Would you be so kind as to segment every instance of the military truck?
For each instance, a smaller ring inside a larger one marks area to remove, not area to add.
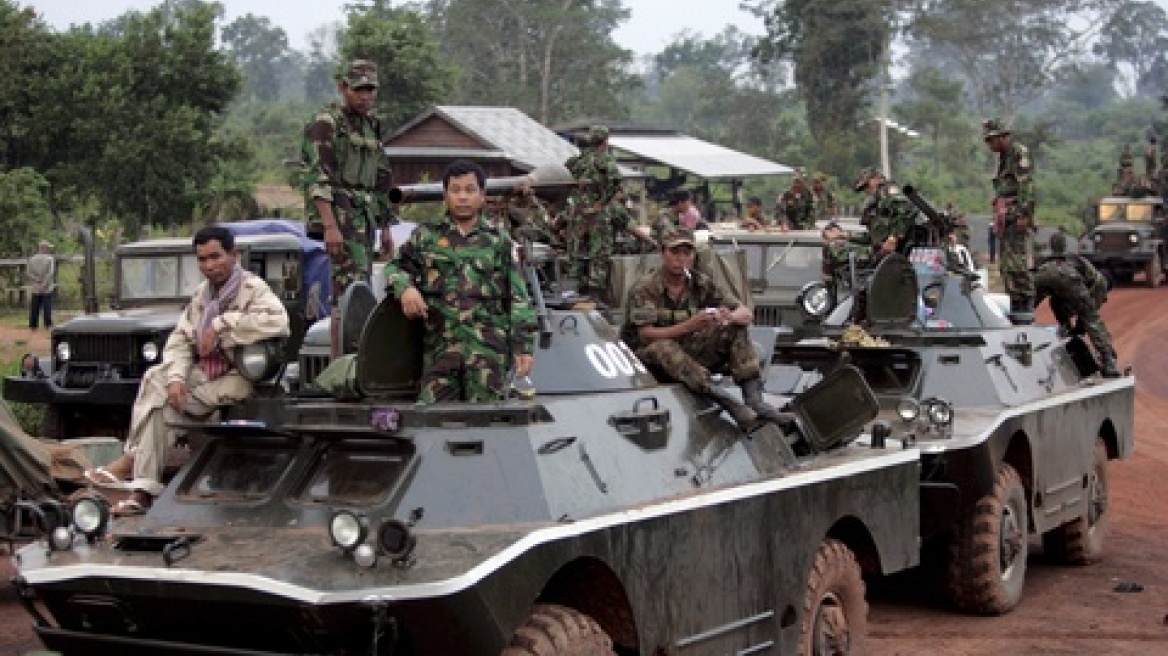
[[[123,436],[129,424],[130,410],[144,371],[160,361],[162,351],[183,307],[202,278],[189,237],[143,240],[118,246],[113,257],[114,292],[107,310],[84,314],[55,327],[51,334],[51,364],[47,374],[35,366],[3,379],[3,399],[46,406],[42,437],[54,439],[82,436]],[[290,353],[297,353],[305,325],[327,313],[329,285],[328,262],[322,243],[307,238],[301,223],[282,220],[260,220],[225,224],[236,235],[241,264],[265,279],[287,306],[292,323],[292,336],[287,345]],[[89,266],[87,288],[93,289],[94,268]]]
[[[1144,273],[1145,283],[1150,287],[1158,287],[1162,281],[1162,275],[1167,271],[1168,259],[1165,246],[1168,235],[1164,202],[1160,196],[1149,195],[1141,197],[1111,196],[1100,199],[1094,206],[1094,214],[1088,222],[1088,230],[1079,241],[1079,253],[1087,259],[1114,284],[1130,284],[1137,272]]]
[[[1109,521],[1108,460],[1130,457],[1134,448],[1134,379],[1129,374],[1117,379],[1099,379],[1097,363],[1080,337],[1066,339],[1044,326],[1015,326],[1002,316],[974,273],[955,267],[941,248],[917,248],[907,257],[893,254],[882,259],[867,285],[866,330],[850,323],[852,297],[825,316],[813,302],[805,310],[823,321],[819,334],[778,344],[768,380],[769,392],[793,395],[843,366],[858,367],[880,402],[881,437],[894,437],[918,446],[922,453],[920,486],[921,530],[927,561],[941,566],[947,594],[960,609],[993,615],[1011,610],[1021,599],[1031,536],[1042,536],[1045,555],[1062,562],[1085,565],[1102,557]]]

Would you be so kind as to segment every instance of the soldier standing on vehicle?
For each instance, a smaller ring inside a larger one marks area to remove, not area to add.
[[[163,490],[162,475],[167,453],[182,431],[171,426],[176,423],[209,420],[217,409],[251,396],[253,385],[237,371],[230,352],[235,347],[289,335],[289,317],[283,304],[263,279],[240,266],[232,232],[221,226],[210,226],[200,229],[192,239],[199,268],[205,279],[196,289],[164,347],[161,363],[145,371],[133,406],[124,455],[106,468],[85,471],[85,478],[96,485],[120,486],[125,472],[132,469],[131,496],[113,508],[116,515],[143,514]]]
[[[789,229],[801,230],[812,229],[814,225],[816,209],[815,199],[811,191],[806,188],[804,178],[800,175],[795,175],[791,187],[780,196],[776,208],[776,215],[782,225]]]
[[[741,227],[752,231],[761,229],[770,224],[765,215],[760,197],[750,197],[747,201],[745,208],[745,215],[741,221]]]
[[[381,224],[389,209],[388,192],[392,186],[389,161],[383,146],[384,136],[382,123],[372,112],[378,89],[377,69],[373,62],[358,59],[349,64],[338,74],[338,89],[343,99],[342,103],[333,102],[316,113],[305,129],[301,152],[305,173],[303,181],[309,223],[319,223],[323,229],[323,238],[332,263],[331,297],[333,306],[331,327],[332,357],[340,356],[339,300],[351,282],[369,280],[373,229],[382,226],[382,253],[388,255],[392,248],[390,230]]]
[[[836,199],[834,193],[827,186],[827,176],[823,173],[816,173],[813,178],[812,189],[816,220],[831,220],[837,218],[838,214]]]
[[[485,172],[474,162],[459,159],[448,166],[442,180],[447,213],[439,223],[419,225],[398,251],[398,258],[386,264],[386,280],[408,318],[421,318],[425,324],[423,367],[419,400],[425,403],[457,401],[486,402],[506,398],[505,379],[508,368],[513,366],[516,377],[527,377],[533,361],[535,316],[526,287],[515,260],[513,243],[505,230],[493,227],[481,212],[485,202]]]
[[[999,270],[1011,303],[1010,320],[1016,324],[1033,323],[1034,285],[1028,262],[1032,244],[1031,236],[1034,229],[1035,199],[1031,156],[1025,146],[1012,140],[1010,131],[994,118],[983,123],[983,137],[990,150],[999,155],[997,172],[993,180],[995,195],[993,201],[994,217],[999,243]]]
[[[792,419],[763,401],[758,357],[747,330],[753,319],[753,312],[707,275],[694,269],[695,242],[692,230],[671,227],[662,237],[662,268],[639,278],[629,293],[628,320],[621,333],[641,360],[664,379],[683,383],[690,390],[712,400],[725,409],[743,430],[750,431],[769,420],[786,427]],[[710,380],[710,372],[729,372],[740,387],[745,404]]]
[[[621,184],[621,176],[615,160],[608,148],[609,129],[599,124],[590,128],[586,145],[579,154],[568,159],[565,165],[579,184],[569,200],[569,214],[567,230],[567,249],[569,257],[569,275],[577,281],[581,293],[606,294],[608,287],[609,270],[613,248],[612,206]]]
[[[820,233],[824,241],[823,258],[825,282],[838,291],[842,285],[851,286],[854,274],[860,270],[870,268],[872,257],[872,246],[864,239],[850,239],[846,231],[835,221],[830,221]]]
[[[1059,324],[1063,336],[1086,333],[1099,356],[1102,372],[1105,377],[1118,377],[1120,373],[1118,369],[1115,350],[1109,333],[1098,312],[1107,297],[1107,280],[1089,261],[1077,254],[1066,253],[1067,239],[1065,233],[1057,232],[1051,236],[1049,243],[1051,254],[1041,262],[1034,276],[1038,302],[1049,297],[1051,310]]]

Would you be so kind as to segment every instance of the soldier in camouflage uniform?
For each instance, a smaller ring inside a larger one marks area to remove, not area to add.
[[[492,227],[482,213],[485,197],[485,174],[479,165],[461,159],[449,165],[442,178],[447,214],[439,223],[419,225],[398,252],[398,258],[385,266],[387,285],[399,300],[406,316],[425,320],[423,371],[419,400],[425,403],[456,401],[497,401],[506,397],[505,374],[512,364],[517,378],[526,377],[531,368],[535,334],[535,314],[521,275],[514,260],[513,243],[504,229]]]
[[[743,430],[751,431],[767,420],[786,426],[791,419],[763,401],[759,362],[747,330],[753,319],[753,313],[707,275],[694,269],[695,243],[692,231],[684,228],[670,228],[662,238],[662,268],[640,278],[632,287],[629,296],[627,322],[621,334],[641,360],[664,380],[682,382],[689,390],[713,400],[726,410]],[[745,404],[710,381],[710,372],[728,372],[741,388]]]
[[[830,220],[837,218],[837,205],[834,193],[826,187],[827,177],[824,173],[817,173],[813,178],[812,187],[811,191],[813,196],[816,220]]]
[[[1038,303],[1049,296],[1051,309],[1060,326],[1060,330],[1063,335],[1087,333],[1099,356],[1103,375],[1109,377],[1119,377],[1114,347],[1109,333],[1099,314],[1099,309],[1106,300],[1107,292],[1107,281],[1090,262],[1076,254],[1066,254],[1066,236],[1060,232],[1051,235],[1050,246],[1051,255],[1042,261],[1034,276]]]
[[[993,202],[997,231],[999,238],[999,268],[1011,305],[1010,320],[1016,324],[1028,324],[1033,322],[1034,285],[1028,262],[1032,246],[1032,235],[1034,228],[1035,200],[1031,158],[1028,149],[1023,145],[1012,141],[1010,132],[997,120],[988,120],[983,123],[983,137],[991,151],[999,154],[997,173],[993,180],[995,195]]]
[[[859,174],[854,186],[855,190],[866,194],[868,198],[861,212],[861,224],[868,228],[868,238],[876,259],[887,253],[896,252],[907,254],[914,244],[910,240],[913,230],[920,220],[920,211],[904,194],[899,185],[886,179],[880,171],[870,168],[864,168]]]
[[[851,286],[853,262],[857,270],[870,269],[872,260],[872,248],[866,237],[849,238],[847,233],[838,222],[830,221],[820,233],[824,240],[823,255],[825,282],[837,290],[843,282]]]
[[[383,128],[378,118],[371,113],[376,98],[378,83],[376,65],[366,60],[354,60],[338,76],[338,88],[345,102],[334,102],[317,112],[305,129],[301,150],[304,173],[303,185],[309,221],[320,225],[332,267],[332,356],[339,356],[339,299],[351,282],[369,279],[371,235],[389,209],[388,192],[391,187],[390,165],[383,148]],[[382,230],[383,240],[388,240],[390,231]],[[392,243],[384,243],[383,250],[392,249]]]
[[[609,270],[613,247],[612,205],[620,187],[621,177],[614,158],[608,151],[608,128],[594,125],[589,132],[589,145],[579,154],[568,159],[564,164],[578,182],[578,187],[569,199],[570,206],[567,230],[567,247],[571,277],[578,281],[581,291],[603,294],[607,291]]]
[[[791,187],[779,197],[776,212],[777,217],[787,228],[799,230],[812,229],[814,225],[816,210],[815,200],[812,192],[805,187],[805,182],[801,176],[796,176],[793,180]]]

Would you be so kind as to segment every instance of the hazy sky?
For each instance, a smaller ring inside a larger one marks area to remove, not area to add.
[[[739,0],[625,0],[624,4],[631,10],[631,17],[613,36],[617,43],[641,55],[659,52],[678,33],[686,29],[711,38],[729,24],[734,24],[743,32],[758,34],[763,32],[762,21],[739,9]],[[293,47],[301,49],[306,47],[308,33],[322,24],[342,20],[342,7],[350,0],[218,0],[225,6],[228,22],[241,15],[249,13],[270,18],[274,24],[284,29]],[[96,23],[115,18],[130,9],[143,10],[158,5],[158,0],[16,0],[19,5],[33,7],[46,22],[60,30],[72,24]]]

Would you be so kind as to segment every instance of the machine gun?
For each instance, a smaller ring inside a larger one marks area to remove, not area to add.
[[[543,200],[555,202],[563,199],[577,186],[577,182],[563,165],[552,164],[541,166],[526,174],[518,176],[487,178],[484,191],[486,196],[517,196],[529,190]],[[395,186],[389,191],[389,200],[393,203],[433,202],[443,200],[443,186],[441,182],[434,182]]]
[[[915,227],[910,242],[918,246],[943,246],[948,235],[954,231],[954,218],[947,213],[938,212],[928,201],[924,199],[912,185],[905,185],[902,190],[905,195],[928,219],[924,225]]]

